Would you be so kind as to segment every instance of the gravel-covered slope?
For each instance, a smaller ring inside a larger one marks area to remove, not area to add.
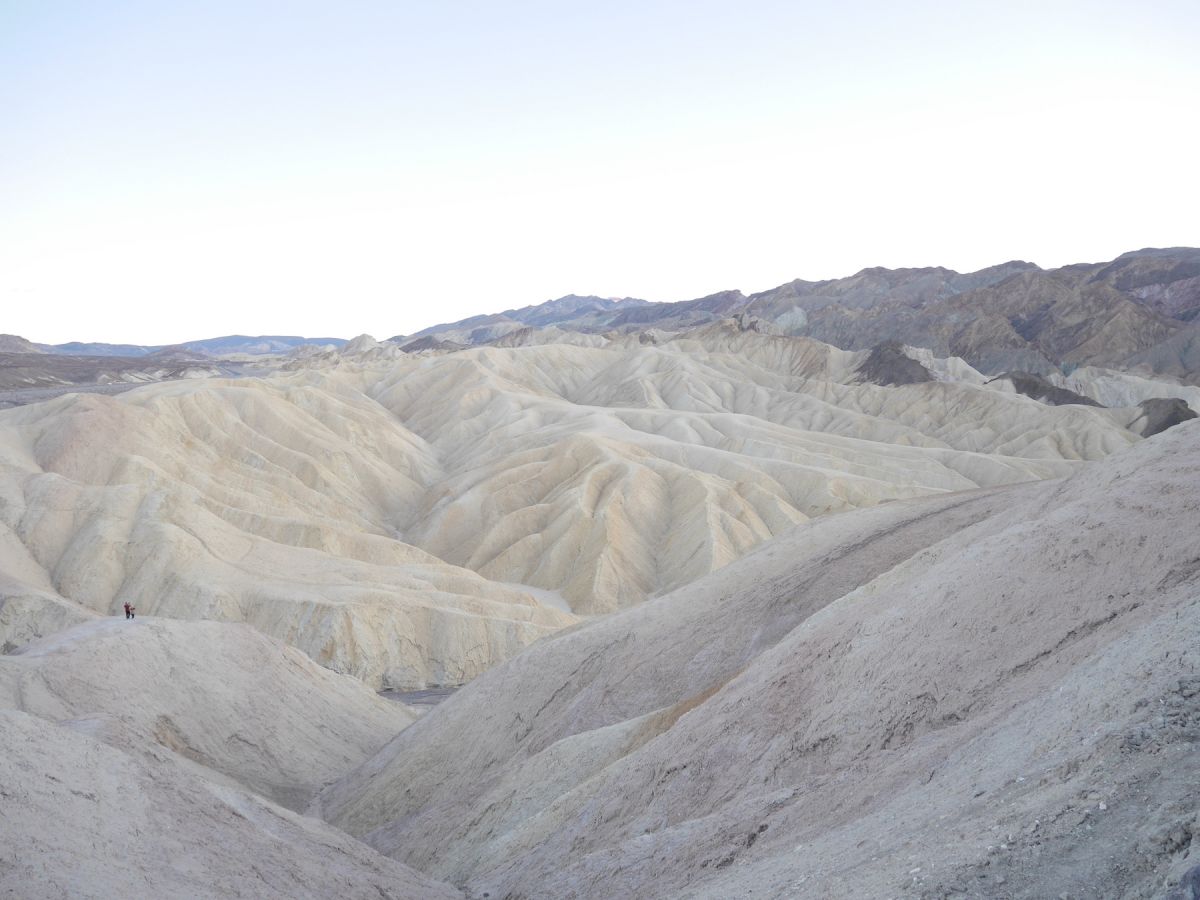
[[[61,631],[0,658],[0,708],[16,708],[52,721],[86,722],[88,733],[132,754],[159,746],[288,807],[301,808],[316,791],[358,764],[414,719],[403,706],[380,698],[358,680],[323,669],[303,654],[244,625],[210,622],[185,622],[139,616],[131,621],[120,617],[102,618]]]
[[[380,855],[337,830],[238,789],[221,785],[179,767],[168,749],[151,747],[145,753],[127,754],[87,735],[88,721],[58,725],[20,711],[0,710],[0,895],[33,900],[68,897],[83,900],[116,900],[120,898],[240,898],[391,900],[452,900],[462,893]]]

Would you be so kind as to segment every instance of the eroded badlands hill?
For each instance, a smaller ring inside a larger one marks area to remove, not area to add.
[[[299,361],[282,377],[158,384],[113,397],[75,395],[0,413],[1,640],[9,647],[94,614],[114,615],[128,598],[145,614],[244,622],[297,647],[322,664],[379,686],[462,683],[581,615],[610,612],[676,588],[739,558],[765,540],[811,518],[903,498],[1053,477],[1139,441],[1140,407],[1047,406],[963,364],[913,352],[929,381],[874,384],[866,351],[848,353],[810,340],[763,333],[743,319],[672,335],[542,343],[529,334],[529,345],[412,355],[363,339],[338,352]]]
[[[396,684],[460,682],[541,635],[574,621],[570,614],[538,604],[527,591],[496,585],[397,539],[390,519],[416,501],[440,467],[421,441],[385,410],[339,379],[314,376],[288,380],[158,385],[117,397],[71,396],[2,414],[4,475],[0,480],[7,593],[25,612],[8,623],[26,635],[43,616],[56,625],[77,609],[113,615],[127,598],[144,614],[243,621],[298,647],[322,664],[378,683],[386,677]]]
[[[1200,559],[1195,528],[1200,501],[1200,424],[1191,421],[1061,480],[896,503],[808,523],[706,578],[656,600],[546,640],[480,677],[323,795],[315,810],[392,857],[463,886],[475,897],[752,896],[939,897],[1150,897],[1200,858],[1200,679],[1195,652],[1200,626]]]

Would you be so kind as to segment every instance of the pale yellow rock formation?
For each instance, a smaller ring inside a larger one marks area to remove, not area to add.
[[[1140,439],[1126,427],[1138,411],[1051,406],[976,384],[950,363],[942,380],[897,388],[861,383],[855,372],[864,357],[809,340],[756,333],[729,321],[646,344],[635,336],[570,343],[531,344],[412,356],[363,336],[348,351],[295,360],[296,370],[276,377],[160,383],[116,396],[73,395],[0,413],[0,638],[9,647],[92,614],[113,615],[128,598],[145,614],[245,622],[304,651],[321,664],[383,687],[462,683],[577,618],[545,599],[560,596],[577,615],[611,612],[674,589],[741,557],[762,542],[814,517],[915,496],[1059,476]]]

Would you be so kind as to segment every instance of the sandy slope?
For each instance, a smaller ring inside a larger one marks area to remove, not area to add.
[[[1200,679],[1195,651],[1200,625],[1200,560],[1194,531],[1200,500],[1200,424],[1184,424],[1062,481],[897,504],[813,522],[674,594],[546,640],[483,676],[403,732],[373,759],[322,794],[317,810],[388,854],[491,897],[762,896],[1150,897],[1200,854]]]
[[[323,669],[299,652],[242,624],[105,617],[68,628],[0,658],[0,895],[27,897],[275,897],[448,898],[461,896],[456,890],[383,857],[334,828],[286,809],[303,807],[314,792],[361,761],[415,718],[403,705],[382,699],[356,679]]]
[[[183,622],[138,616],[134,621],[105,617],[57,633],[0,658],[0,708],[15,708],[55,722],[72,721],[75,728],[133,754],[163,747],[244,787],[293,808],[302,808],[314,792],[365,759],[414,719],[401,705],[381,699],[359,681],[321,668],[302,654],[245,626],[212,622]]]
[[[316,354],[282,377],[158,384],[116,396],[70,396],[0,413],[0,643],[10,646],[92,613],[113,614],[130,598],[144,614],[245,622],[304,651],[317,662],[380,686],[407,687],[463,682],[577,618],[539,600],[551,590],[580,614],[607,613],[668,592],[741,557],[762,542],[810,518],[896,499],[1059,476],[1140,439],[1126,427],[1140,410],[1054,407],[978,385],[961,365],[943,364],[941,380],[896,388],[864,383],[855,370],[862,358],[811,340],[756,333],[726,321],[654,345],[631,336],[599,346],[543,344],[410,356],[363,338],[342,354]]]
[[[221,786],[177,767],[166,749],[154,748],[132,757],[75,729],[17,711],[0,710],[0,895],[36,900],[65,897],[102,899],[140,897],[221,898],[349,898],[407,900],[449,900],[462,894],[377,854],[336,830],[237,789]]]

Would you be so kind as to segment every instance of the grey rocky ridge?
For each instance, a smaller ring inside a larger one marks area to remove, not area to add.
[[[1200,859],[1200,549],[1200,359],[1191,353],[1200,305],[1200,251],[1168,248],[1049,271],[1018,261],[963,275],[945,269],[869,270],[832,282],[794,282],[753,296],[729,291],[678,304],[573,296],[390,339],[229,338],[165,348],[36,345],[9,335],[0,340],[0,504],[0,891],[25,897],[915,897],[1151,897],[1188,890]]]
[[[463,322],[430,327],[407,338],[448,335],[469,345],[488,342],[507,332],[533,324],[594,333],[658,328],[676,331],[740,313],[771,322],[784,333],[808,336],[844,349],[868,349],[891,340],[929,349],[941,357],[960,357],[987,374],[1015,370],[1044,375],[1067,366],[1094,365],[1168,374],[1197,384],[1200,362],[1197,328],[1200,318],[1200,248],[1133,250],[1110,262],[1070,265],[1047,271],[1030,262],[1013,261],[965,274],[939,267],[891,270],[871,267],[849,277],[826,281],[797,280],[753,295],[731,290],[698,300],[672,303],[572,297]]]

